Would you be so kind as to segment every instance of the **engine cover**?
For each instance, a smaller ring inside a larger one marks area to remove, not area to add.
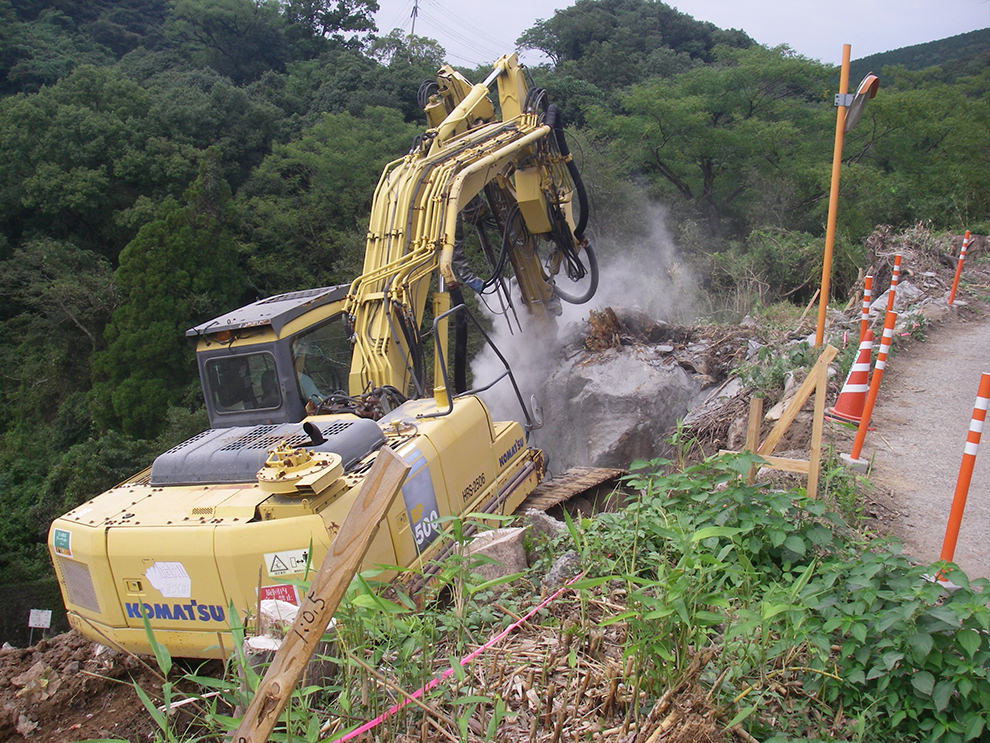
[[[282,443],[316,452],[332,452],[340,455],[345,470],[383,444],[386,438],[373,420],[349,416],[329,416],[308,419],[319,428],[326,441],[316,445],[307,445],[310,439],[300,423],[290,423],[216,429],[209,429],[158,456],[151,466],[151,486],[255,482],[258,471],[264,466],[269,451]]]

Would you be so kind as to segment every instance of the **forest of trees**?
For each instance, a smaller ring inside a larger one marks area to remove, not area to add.
[[[4,582],[26,581],[49,574],[44,538],[51,518],[146,465],[154,454],[207,426],[186,328],[249,300],[283,291],[349,281],[360,268],[372,188],[385,163],[403,154],[422,127],[416,91],[444,60],[436,41],[373,28],[374,0],[0,0],[0,502],[0,573]],[[551,61],[530,72],[566,113],[572,144],[589,188],[602,251],[645,236],[644,210],[662,207],[681,251],[711,290],[770,301],[783,297],[807,301],[819,271],[830,171],[837,70],[780,48],[759,47],[742,31],[717,29],[655,0],[580,0],[522,34],[519,48],[539,50]],[[881,92],[846,141],[835,288],[843,293],[864,261],[863,239],[878,222],[901,226],[924,220],[941,229],[987,231],[990,189],[985,173],[990,145],[990,65],[985,47],[925,69],[883,68]],[[474,81],[488,70],[463,70]]]

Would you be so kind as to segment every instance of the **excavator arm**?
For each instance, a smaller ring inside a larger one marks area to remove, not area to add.
[[[502,268],[512,273],[523,305],[539,321],[551,321],[555,276],[563,267],[584,269],[580,253],[595,261],[583,233],[587,210],[579,177],[567,151],[556,110],[546,105],[545,92],[528,87],[515,55],[500,57],[486,81],[474,86],[448,66],[440,69],[436,84],[424,107],[430,128],[417,138],[408,154],[386,166],[374,194],[363,273],[351,284],[345,310],[352,324],[354,348],[349,383],[350,394],[358,394],[370,387],[392,386],[404,392],[412,385],[422,394],[424,381],[418,358],[419,335],[433,276],[438,276],[436,290],[440,293],[459,282],[453,267],[457,243],[458,216],[480,193],[503,235],[501,254],[486,285],[502,281]],[[492,82],[498,82],[499,116],[488,92]],[[580,203],[580,216],[575,220],[575,199]]]

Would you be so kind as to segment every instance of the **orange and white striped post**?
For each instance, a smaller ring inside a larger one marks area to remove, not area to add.
[[[952,561],[967,497],[974,469],[977,451],[990,402],[990,373],[983,373],[980,382],[958,476],[940,557],[941,561]]]
[[[864,282],[864,289],[862,303],[860,330],[860,345],[862,343],[868,328],[869,320],[869,311],[872,300],[872,289],[873,279],[872,275],[866,275]]]
[[[899,280],[900,271],[902,256],[899,252],[895,256],[887,302],[886,311],[888,314],[893,310],[897,285]]]
[[[952,286],[950,292],[948,300],[948,305],[952,306],[960,278],[965,257],[970,240],[971,234],[969,230],[966,230],[958,258],[957,265]]]
[[[843,460],[855,465],[861,465],[866,464],[860,457],[867,432],[888,356],[897,314],[892,311],[887,311],[885,318],[884,326],[877,360],[873,372],[868,393],[851,452],[847,458],[843,456]]]

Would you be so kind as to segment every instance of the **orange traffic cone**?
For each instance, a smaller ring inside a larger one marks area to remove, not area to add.
[[[869,374],[871,366],[871,355],[873,344],[873,334],[871,330],[867,329],[860,344],[857,358],[850,370],[834,407],[826,411],[825,416],[827,418],[859,424],[862,416],[869,387]]]

